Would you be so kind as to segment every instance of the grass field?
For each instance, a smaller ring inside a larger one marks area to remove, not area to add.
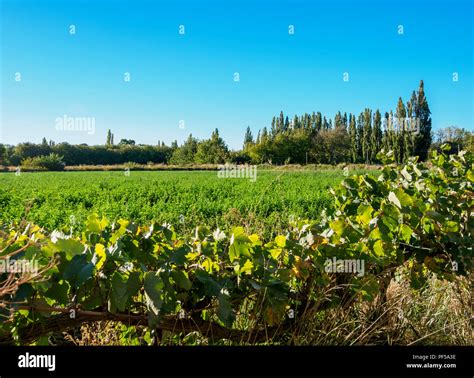
[[[218,178],[216,172],[204,171],[149,172],[131,171],[128,177],[122,172],[62,172],[22,173],[17,176],[12,173],[0,173],[0,220],[7,222],[12,220],[19,221],[27,212],[27,219],[49,229],[71,226],[74,221],[80,225],[90,212],[106,215],[110,220],[122,217],[144,223],[154,220],[172,223],[176,228],[188,230],[200,224],[224,229],[232,225],[243,225],[260,234],[268,236],[284,229],[290,217],[317,219],[324,208],[329,208],[332,202],[328,188],[339,183],[343,178],[343,171],[335,169],[331,171],[259,171],[256,183],[246,179]]]

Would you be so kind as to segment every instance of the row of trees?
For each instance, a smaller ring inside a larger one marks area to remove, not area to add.
[[[173,149],[173,153],[170,160],[170,164],[187,164],[191,163],[204,164],[217,164],[232,160],[234,154],[231,154],[226,144],[220,136],[217,128],[212,133],[211,137],[212,138],[200,141],[191,134],[183,144],[182,146],[178,147],[174,143]]]
[[[333,119],[324,117],[320,112],[306,113],[291,119],[282,112],[272,119],[270,126],[259,130],[256,139],[248,126],[244,138],[243,149],[239,151],[230,151],[216,128],[209,139],[200,140],[190,135],[180,147],[175,140],[170,147],[159,141],[156,145],[136,145],[135,141],[130,139],[121,139],[118,144],[114,144],[114,134],[108,129],[105,145],[93,146],[48,142],[44,138],[42,144],[24,143],[13,146],[0,145],[0,165],[19,165],[25,159],[56,154],[62,157],[66,165],[93,165],[120,164],[131,162],[142,164],[153,163],[188,164],[217,164],[226,162],[241,163],[271,163],[275,164],[296,163],[378,163],[376,156],[381,149],[392,150],[397,163],[406,162],[409,156],[419,156],[421,161],[426,159],[430,148],[447,142],[452,144],[452,151],[463,149],[472,149],[472,133],[463,129],[452,127],[436,131],[436,140],[432,144],[431,115],[422,80],[417,92],[413,91],[410,100],[405,104],[400,97],[395,111],[381,113],[378,109],[374,111],[368,108],[357,115],[338,112]]]
[[[89,146],[85,144],[77,145],[72,145],[68,143],[60,143],[48,142],[44,139],[42,144],[26,143],[22,143],[15,146],[4,146],[0,145],[0,165],[9,165],[18,166],[26,159],[53,154],[61,156],[66,165],[98,165],[121,164],[128,162],[135,162],[141,164],[147,164],[148,162],[159,163],[167,163],[172,155],[172,149],[168,146],[136,145],[133,144]]]
[[[391,111],[382,115],[378,108],[375,112],[368,108],[358,115],[338,112],[333,119],[328,119],[319,112],[307,113],[290,119],[281,112],[278,117],[274,117],[269,130],[265,127],[259,131],[255,141],[249,128],[244,137],[244,150],[253,162],[270,162],[279,164],[288,163],[338,163],[342,162],[363,163],[372,163],[377,162],[376,155],[382,148],[394,151],[397,162],[405,162],[409,156],[417,155],[422,160],[426,160],[431,143],[431,123],[430,110],[424,92],[423,80],[417,93],[413,92],[411,97],[406,106],[400,97],[395,113]]]

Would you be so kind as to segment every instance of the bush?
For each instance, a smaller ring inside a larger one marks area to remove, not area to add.
[[[63,160],[63,157],[54,153],[50,153],[52,154],[35,157],[23,159],[21,163],[21,168],[28,170],[37,170],[56,171],[60,171],[64,170],[65,164]]]

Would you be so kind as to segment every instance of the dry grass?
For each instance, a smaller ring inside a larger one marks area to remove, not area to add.
[[[406,275],[402,274],[399,280],[392,280],[387,290],[386,302],[379,297],[370,303],[355,303],[347,309],[335,308],[324,311],[305,318],[306,326],[298,332],[295,338],[295,344],[312,345],[474,345],[474,340],[472,326],[472,309],[470,283],[470,279],[459,277],[453,282],[437,279],[434,275],[429,278],[427,284],[422,290],[416,291],[411,289]]]

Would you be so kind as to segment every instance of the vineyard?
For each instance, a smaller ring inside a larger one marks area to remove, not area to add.
[[[348,178],[340,172],[261,172],[256,183],[243,180],[218,180],[213,172],[132,172],[128,178],[119,172],[83,172],[8,174],[1,175],[0,203],[1,209],[0,257],[4,262],[25,260],[39,267],[34,273],[11,272],[0,275],[0,344],[53,344],[188,345],[215,344],[223,345],[262,344],[282,345],[427,344],[472,344],[469,281],[472,269],[473,221],[473,154],[447,155],[447,146],[442,152],[433,152],[429,166],[412,159],[402,167],[394,164],[391,154],[378,157],[385,162],[381,172],[352,172]]]

